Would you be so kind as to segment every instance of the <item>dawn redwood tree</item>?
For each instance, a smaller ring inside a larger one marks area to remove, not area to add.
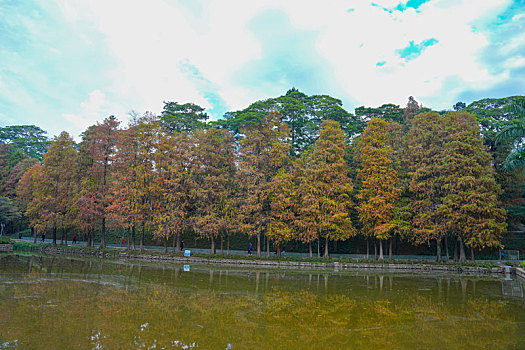
[[[317,214],[317,202],[315,199],[318,193],[314,183],[311,182],[310,166],[312,165],[312,151],[307,151],[302,154],[300,158],[295,159],[292,166],[293,174],[295,198],[292,198],[296,201],[295,208],[295,223],[297,231],[297,238],[304,243],[307,243],[309,248],[309,256],[313,257],[312,246],[312,242],[317,241],[317,256],[321,257],[320,244],[320,235],[319,224],[317,215],[312,215],[311,209]]]
[[[416,115],[412,121],[412,126],[407,136],[407,161],[411,204],[413,215],[412,219],[413,229],[409,238],[414,244],[428,244],[432,241],[437,241],[437,260],[441,261],[441,241],[445,236],[447,231],[442,212],[440,208],[444,199],[443,177],[444,157],[443,144],[446,138],[446,124],[445,117],[435,112],[427,112]]]
[[[59,136],[54,139],[49,147],[47,152],[44,156],[42,169],[40,179],[36,182],[36,186],[30,206],[36,208],[40,209],[38,213],[41,226],[52,229],[53,233],[53,244],[56,244],[56,238],[57,229],[60,228],[62,233],[61,242],[67,241],[66,229],[72,226],[75,214],[74,206],[75,192],[75,172],[70,170],[75,168],[77,160],[77,152],[74,147],[74,142],[67,132],[62,132]]]
[[[380,239],[379,250],[379,259],[383,260],[383,246],[382,241],[389,239],[396,224],[394,220],[394,209],[400,195],[399,180],[394,166],[392,144],[390,137],[390,124],[382,119],[372,118],[359,139],[357,146],[360,165],[358,172],[358,177],[362,184],[357,197],[359,204],[357,208],[363,226],[362,230],[365,236]]]
[[[277,253],[280,257],[281,250],[281,246],[293,239],[298,239],[297,221],[297,217],[299,202],[298,184],[295,170],[293,166],[282,167],[269,183],[270,203],[270,221],[268,226],[267,237],[271,240],[276,243],[278,248]]]
[[[288,139],[289,135],[289,127],[282,122],[278,113],[270,113],[260,121],[243,129],[241,133],[243,136],[239,143],[237,163],[240,188],[242,193],[239,213],[242,224],[242,228],[249,232],[249,236],[257,236],[257,256],[261,255],[261,239],[270,221],[270,202],[269,183],[281,167],[288,157],[289,149]]]
[[[153,204],[153,214],[154,236],[162,240],[167,252],[167,242],[170,237],[176,236],[176,252],[180,251],[180,234],[187,225],[190,215],[191,198],[195,189],[191,172],[193,164],[193,143],[189,133],[185,132],[175,132],[171,133],[161,132],[159,136],[159,141],[154,155],[155,165],[154,177],[152,182]]]
[[[142,117],[133,119],[128,129],[119,132],[119,136],[115,158],[115,170],[111,190],[111,205],[107,208],[112,218],[131,231],[133,240],[133,248],[135,248],[135,228],[141,228],[140,245],[140,250],[144,250],[144,236],[146,231],[153,224],[153,189],[155,154],[160,133],[160,126],[157,118],[152,113],[145,113]]]
[[[20,180],[25,172],[32,166],[40,162],[36,159],[32,158],[24,158],[13,166],[13,167],[9,172],[6,179],[0,192],[5,196],[11,198],[16,198],[16,192],[19,180]]]
[[[460,240],[460,260],[465,261],[465,254],[463,248],[463,243],[471,249],[471,259],[474,260],[473,249],[482,249],[486,247],[498,247],[501,243],[501,236],[506,231],[505,212],[499,200],[501,190],[495,179],[495,171],[491,163],[491,156],[483,145],[483,141],[480,135],[480,125],[473,116],[466,112],[448,112],[445,117],[446,125],[446,139],[442,146],[444,154],[443,179],[442,187],[443,191],[443,201],[439,211],[442,213],[447,230],[454,233]]]
[[[433,112],[419,114],[414,117],[413,124],[408,136],[409,146],[410,191],[412,198],[413,220],[414,229],[412,239],[416,244],[427,243],[436,239],[437,247],[437,259],[441,260],[441,240],[450,233],[458,240],[460,248],[460,261],[465,261],[464,245],[470,246],[473,259],[473,248],[491,247],[498,245],[502,234],[505,229],[505,211],[501,208],[499,200],[500,187],[496,184],[490,156],[483,146],[478,122],[468,112],[461,111],[448,113],[443,116]]]
[[[348,168],[344,156],[346,147],[344,133],[337,122],[330,120],[326,120],[322,122],[320,136],[311,151],[311,155],[306,164],[304,181],[301,182],[299,191],[302,195],[301,206],[303,213],[310,213],[309,223],[303,223],[303,226],[308,226],[317,232],[319,237],[325,237],[325,246],[324,257],[329,257],[328,244],[329,240],[342,240],[352,237],[356,232],[350,217],[350,211],[353,205],[350,195],[353,190],[352,182],[348,175]]]
[[[36,243],[36,239],[37,231],[45,229],[40,220],[40,211],[43,210],[43,198],[41,197],[36,201],[37,191],[41,188],[42,174],[42,165],[38,162],[28,169],[23,175],[19,181],[17,187],[17,200],[20,206],[29,220],[29,224],[34,238],[34,243]]]
[[[83,135],[83,139],[79,147],[83,164],[85,168],[81,169],[81,195],[78,199],[81,210],[90,216],[84,221],[99,221],[101,229],[101,238],[100,247],[104,248],[106,245],[105,235],[106,231],[107,209],[109,201],[109,188],[113,164],[112,160],[116,147],[119,122],[114,116],[110,116],[103,121],[103,123],[90,126]],[[89,225],[91,229],[93,225]]]
[[[110,203],[108,207],[108,219],[113,223],[128,230],[128,249],[131,235],[131,249],[135,250],[136,246],[135,235],[136,228],[139,222],[136,205],[138,201],[137,191],[135,190],[134,175],[135,167],[138,166],[138,158],[136,152],[136,139],[135,130],[131,124],[130,127],[119,131],[118,134],[114,164],[113,180],[110,189]]]
[[[195,196],[195,225],[197,233],[201,236],[210,239],[211,243],[210,254],[215,254],[215,242],[220,233],[228,228],[230,211],[234,199],[235,161],[233,138],[229,131],[222,129],[209,129],[207,130],[199,130],[194,133],[195,150],[194,151],[195,165],[193,175],[196,187]]]

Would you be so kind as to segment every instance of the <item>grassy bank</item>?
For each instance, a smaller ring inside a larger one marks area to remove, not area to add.
[[[197,258],[217,260],[226,260],[230,262],[233,260],[247,262],[251,261],[292,262],[320,263],[361,264],[365,265],[370,264],[386,265],[391,264],[445,266],[458,268],[465,267],[496,268],[501,264],[490,262],[466,262],[462,263],[454,262],[445,262],[439,263],[426,260],[405,260],[397,259],[391,260],[387,259],[383,260],[347,258],[306,258],[291,256],[282,257],[274,256],[264,256],[258,257],[255,255],[223,255],[217,254],[213,255],[202,253],[192,253],[192,258]],[[120,248],[100,248],[96,247],[59,245],[55,246],[43,243],[35,243],[24,241],[19,242],[14,242],[14,250],[50,254],[60,253],[61,254],[97,256],[107,258],[121,258],[124,253],[126,258],[156,257],[161,258],[175,257],[184,259],[183,255],[171,252],[165,253],[161,251],[149,250],[142,251],[136,250],[128,250]]]

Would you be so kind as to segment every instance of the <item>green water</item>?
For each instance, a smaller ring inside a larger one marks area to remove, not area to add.
[[[367,273],[336,273],[241,269],[191,265],[189,271],[184,271],[183,266],[169,266],[49,257],[4,255],[0,259],[0,348],[39,349],[334,349],[503,349],[525,349],[525,288],[521,282],[494,278],[472,278],[447,275],[386,275]]]

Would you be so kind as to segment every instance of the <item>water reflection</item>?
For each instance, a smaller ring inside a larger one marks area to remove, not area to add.
[[[517,348],[525,342],[525,302],[522,283],[484,278],[463,278],[445,275],[418,277],[410,275],[392,275],[349,273],[333,273],[230,269],[192,265],[191,272],[184,272],[183,266],[158,266],[89,260],[7,256],[0,258],[0,344],[17,340],[18,347],[35,349],[106,348],[228,348],[348,348],[368,349],[387,346],[391,348]]]

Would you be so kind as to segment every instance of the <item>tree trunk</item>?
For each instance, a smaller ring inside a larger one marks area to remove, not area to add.
[[[325,238],[325,247],[324,258],[329,258],[329,242],[328,238]]]
[[[473,247],[470,247],[471,259],[472,262],[475,262],[475,258],[474,251]]]
[[[377,241],[378,240],[374,239],[374,260],[377,260]]]
[[[106,231],[106,225],[105,208],[106,210],[105,202],[105,198],[107,179],[107,174],[109,161],[109,157],[106,155],[104,159],[103,184],[101,194],[102,199],[101,203],[102,209],[102,219],[101,238],[101,242],[100,247],[105,249],[106,245],[105,235]]]
[[[383,241],[379,240],[379,260],[383,260],[384,259],[383,254],[383,247],[382,242]]]
[[[131,229],[129,226],[127,229],[127,251],[131,250],[130,249],[130,243]]]
[[[465,252],[464,247],[464,245],[462,240],[460,237],[459,241],[460,245],[460,257],[459,261],[461,262],[465,262],[466,260]]]
[[[441,240],[437,239],[436,240],[436,249],[437,247],[436,260],[437,262],[441,262],[442,261],[441,246]]]
[[[167,253],[168,239],[169,238],[165,238],[164,243],[164,253]]]
[[[57,236],[56,238],[57,229],[55,225],[53,228],[53,246],[54,244],[56,247],[57,244],[56,240]]]
[[[142,226],[142,228],[140,238],[140,251],[143,252],[144,250],[144,244],[145,228],[145,224],[143,221]]]
[[[61,241],[60,245],[63,245],[64,243],[64,229],[65,228],[61,227]]]
[[[223,250],[223,236],[221,233],[220,240],[220,254],[223,255],[224,255]]]
[[[228,235],[227,238],[227,255],[230,255],[230,235]]]
[[[392,260],[393,258],[393,238],[392,236],[389,240],[389,259]]]
[[[101,236],[101,241],[100,246],[101,248],[105,248],[106,246],[105,235],[106,221],[104,216],[102,219]]]
[[[135,225],[133,225],[132,228],[132,249],[135,250],[136,248],[136,243],[135,245],[136,239],[135,241],[136,234],[135,236],[136,230]]]
[[[449,254],[448,239],[448,235],[445,235],[445,246],[446,262],[448,263],[450,259],[449,258]]]
[[[261,233],[258,233],[257,236],[257,256],[260,257],[261,255]]]
[[[181,237],[180,232],[177,232],[176,237],[176,245],[175,250],[176,248],[176,253],[179,253],[181,250]]]
[[[311,241],[308,242],[309,250],[309,257],[312,258],[313,256],[312,245]]]
[[[266,235],[266,256],[269,257],[270,255],[270,243],[268,238]]]
[[[320,238],[318,238],[317,251],[317,257],[320,258]]]
[[[280,245],[277,245],[277,256],[280,257],[281,255],[281,249]]]
[[[459,243],[457,237],[454,237],[454,254],[453,258],[454,262],[457,262],[458,260],[458,245]]]
[[[212,237],[210,238],[211,242],[210,255],[214,255],[215,253],[215,241],[214,237]]]
[[[334,240],[333,245],[334,253],[337,253],[338,249],[337,244],[337,240]]]
[[[33,227],[31,227],[31,231],[34,239],[33,243],[36,243],[37,241],[37,233],[36,235],[37,230]]]
[[[370,247],[369,246],[369,240],[367,237],[366,242],[366,258],[368,261],[370,257],[369,254]]]

